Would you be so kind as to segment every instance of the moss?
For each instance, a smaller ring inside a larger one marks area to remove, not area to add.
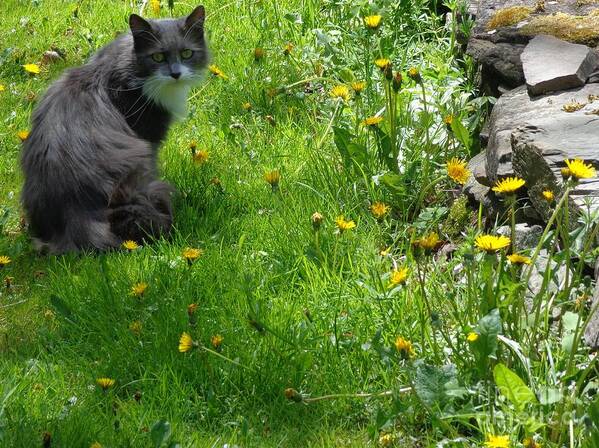
[[[572,42],[585,44],[593,46],[599,42],[599,10],[592,10],[587,16],[578,16],[562,13],[557,13],[533,18],[530,22],[521,28],[521,33],[528,35],[548,34],[560,39]]]
[[[492,16],[487,25],[487,30],[496,29],[502,27],[514,25],[525,19],[533,12],[533,8],[522,6],[515,6],[513,7],[507,8],[499,10]]]
[[[451,237],[456,237],[467,228],[469,227],[472,221],[474,213],[468,206],[468,199],[464,194],[457,199],[452,203],[448,216],[443,224],[442,229],[443,233]]]

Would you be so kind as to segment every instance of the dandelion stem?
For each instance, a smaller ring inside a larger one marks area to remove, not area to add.
[[[395,391],[391,390],[382,392],[372,393],[349,393],[331,394],[318,397],[306,398],[303,399],[303,402],[307,403],[311,403],[326,400],[342,398],[374,398],[390,396],[397,392],[401,394],[409,393],[413,390],[412,387],[405,387]]]
[[[204,346],[201,346],[200,349],[206,352],[218,357],[239,367],[241,367],[245,369],[254,373],[258,373],[257,371],[250,367],[244,365],[221,354],[215,351]]]

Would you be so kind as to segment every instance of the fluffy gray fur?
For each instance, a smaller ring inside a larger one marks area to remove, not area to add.
[[[142,241],[146,236],[168,235],[172,224],[171,197],[172,187],[157,179],[157,151],[173,120],[185,117],[187,94],[190,88],[199,82],[208,57],[204,36],[204,7],[199,5],[188,17],[165,20],[146,20],[134,14],[129,19],[131,32],[119,37],[96,53],[85,65],[66,71],[61,78],[51,85],[33,113],[31,133],[24,143],[21,162],[25,178],[22,200],[30,230],[39,249],[56,254],[87,249],[104,250],[118,246],[125,240]]]

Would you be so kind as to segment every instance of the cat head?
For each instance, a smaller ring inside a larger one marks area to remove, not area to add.
[[[200,81],[202,69],[206,66],[208,58],[208,52],[204,36],[204,28],[205,10],[203,6],[198,6],[186,17],[177,19],[147,20],[133,13],[129,18],[129,23],[133,38],[134,48],[139,75],[152,80],[153,82],[168,85],[191,85]]]

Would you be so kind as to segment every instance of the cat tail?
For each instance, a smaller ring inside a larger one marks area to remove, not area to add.
[[[108,216],[112,232],[122,240],[132,240],[140,243],[147,238],[157,238],[170,235],[173,220],[172,216],[171,195],[175,189],[167,183],[160,181],[152,181],[142,187],[134,187],[127,185],[122,185],[117,188],[111,198]]]
[[[64,231],[47,241],[37,238],[33,239],[35,248],[43,253],[58,254],[83,250],[97,250],[102,251],[118,247],[122,241],[112,231],[105,211],[84,211],[71,209],[67,209],[64,214],[65,222]]]

